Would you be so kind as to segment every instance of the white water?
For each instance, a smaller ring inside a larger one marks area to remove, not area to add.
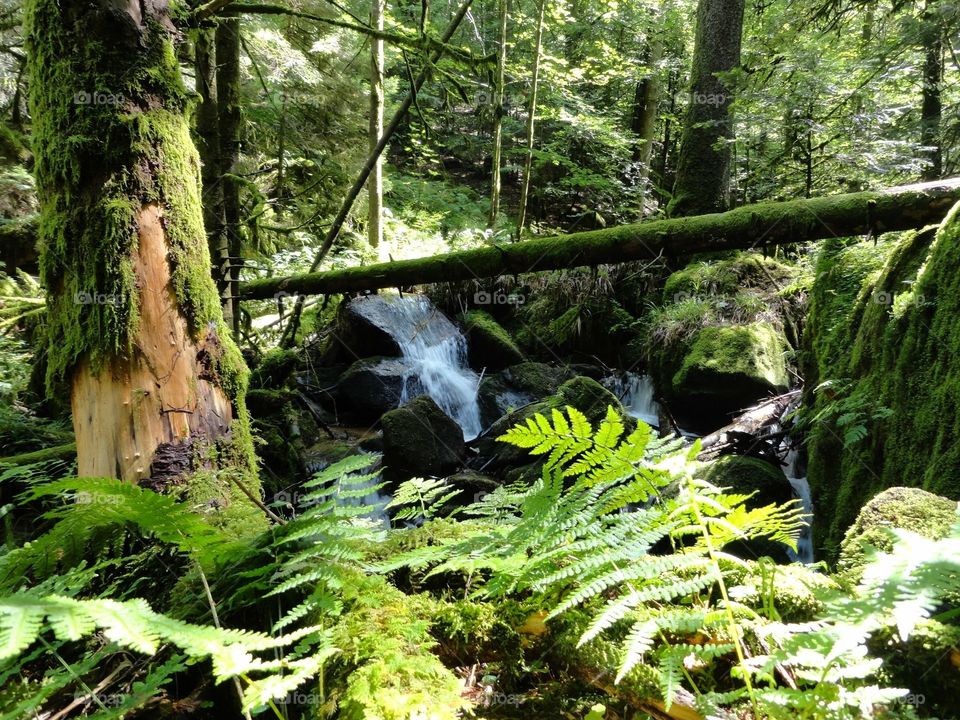
[[[467,441],[477,437],[481,431],[480,413],[477,397],[479,376],[467,366],[467,347],[465,338],[455,325],[433,306],[427,298],[419,295],[394,296],[388,300],[391,324],[383,328],[398,344],[410,370],[405,378],[400,401],[402,405],[422,393],[430,396],[445,413],[459,424]]]
[[[640,375],[626,371],[620,375],[612,376],[604,379],[602,383],[618,397],[629,415],[642,421],[654,427],[658,427],[660,422],[660,408],[655,399],[655,390],[652,378],[647,375]]]
[[[807,478],[800,475],[799,464],[799,451],[795,448],[789,448],[785,457],[786,465],[784,472],[802,506],[803,512],[806,516],[806,522],[798,538],[796,555],[792,559],[807,564],[814,562],[811,524],[814,510],[811,493]]]

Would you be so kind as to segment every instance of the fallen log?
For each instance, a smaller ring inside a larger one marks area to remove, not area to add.
[[[723,213],[662,220],[473,249],[428,257],[292,276],[259,279],[240,284],[241,299],[259,299],[297,295],[339,293],[477,279],[550,270],[688,255],[697,253],[758,248],[835,237],[845,237],[919,228],[940,221],[960,196],[960,177],[936,182],[897,187],[883,190],[746,206]]]
[[[71,460],[76,457],[76,443],[72,442],[62,445],[0,458],[0,468],[5,469],[11,467],[30,464],[50,460]]]

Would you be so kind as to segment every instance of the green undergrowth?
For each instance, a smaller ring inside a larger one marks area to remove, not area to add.
[[[101,697],[121,696],[125,711],[190,702],[197,717],[239,717],[241,704],[254,716],[403,720],[460,718],[471,708],[482,718],[570,712],[584,718],[604,695],[610,707],[763,718],[859,718],[860,707],[875,707],[876,717],[897,718],[902,691],[882,686],[885,650],[864,662],[867,643],[881,638],[886,649],[914,637],[943,649],[954,636],[925,629],[941,591],[955,584],[958,528],[940,541],[900,533],[888,557],[868,560],[863,583],[846,595],[815,569],[739,559],[725,551],[734,543],[761,538],[792,545],[801,524],[794,504],[749,503],[751,495],[730,493],[696,477],[699,446],[657,437],[644,423],[626,426],[613,408],[594,422],[572,407],[526,419],[499,439],[545,459],[539,478],[499,488],[474,502],[455,502],[459,489],[442,479],[413,479],[399,486],[389,504],[393,525],[384,519],[377,455],[349,456],[306,481],[296,506],[268,529],[240,537],[209,521],[210,507],[112,480],[35,478],[13,514],[36,513],[37,531],[26,544],[9,538],[0,559],[0,677],[18,679],[0,690],[0,718],[56,711],[79,697],[78,714],[92,716]],[[910,646],[888,677],[908,675],[923,646]],[[125,657],[134,662],[126,673],[111,672]],[[881,633],[893,624],[897,637]]]

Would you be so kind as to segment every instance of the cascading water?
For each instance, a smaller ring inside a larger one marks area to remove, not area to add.
[[[811,493],[807,477],[800,475],[799,465],[800,453],[796,448],[790,447],[787,451],[785,459],[786,465],[784,469],[785,474],[794,491],[801,503],[803,512],[807,517],[797,542],[797,551],[795,560],[807,564],[814,562],[811,523],[814,510]]]
[[[459,424],[467,441],[477,437],[481,431],[480,411],[477,396],[479,376],[467,366],[467,348],[465,338],[455,325],[434,307],[426,297],[416,295],[394,296],[389,303],[390,325],[383,328],[397,343],[409,369],[405,378],[400,400],[402,405],[422,393],[430,396],[444,412]]]
[[[659,426],[660,421],[659,417],[660,409],[655,399],[655,390],[652,378],[647,375],[639,375],[635,373],[626,372],[619,375],[611,376],[603,380],[603,384],[620,399],[626,411],[629,415],[655,427]]]

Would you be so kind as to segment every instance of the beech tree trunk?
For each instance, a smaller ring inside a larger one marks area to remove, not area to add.
[[[234,490],[231,480],[257,492],[255,462],[244,400],[246,369],[224,321],[213,280],[201,209],[200,164],[186,121],[190,97],[182,83],[174,43],[180,36],[165,2],[29,0],[26,17],[36,175],[41,208],[41,275],[48,294],[48,389],[69,385],[80,475],[118,478],[160,489],[181,485],[195,502],[245,517],[256,508]]]
[[[373,155],[383,134],[384,120],[384,42],[382,38],[371,37],[369,142],[369,151]],[[378,154],[368,182],[368,241],[372,247],[379,248],[383,238],[382,216],[383,200],[383,165],[381,156]],[[384,0],[372,0],[371,19],[371,27],[381,33],[384,29],[384,17],[385,5]]]
[[[673,196],[667,212],[673,216],[692,215],[723,211],[729,207],[730,160],[733,129],[730,107],[734,99],[734,89],[717,76],[739,67],[744,7],[744,0],[699,0],[694,50],[691,72],[689,103],[684,124]]]
[[[929,223],[939,222],[960,198],[960,178],[938,182],[898,187],[876,192],[866,192],[746,206],[723,213],[639,223],[612,228],[485,247],[435,256],[280,278],[266,278],[242,284],[241,296],[246,299],[265,299],[278,293],[329,294],[467,280],[567,268],[648,260],[707,252],[756,248],[828,238],[920,228]]]
[[[491,189],[491,204],[488,225],[491,229],[495,226],[499,214],[501,195],[502,134],[503,119],[505,112],[504,102],[505,98],[505,71],[507,43],[506,38],[509,7],[509,0],[499,0],[499,33],[496,74],[494,84],[494,96],[493,100],[494,114]]]

